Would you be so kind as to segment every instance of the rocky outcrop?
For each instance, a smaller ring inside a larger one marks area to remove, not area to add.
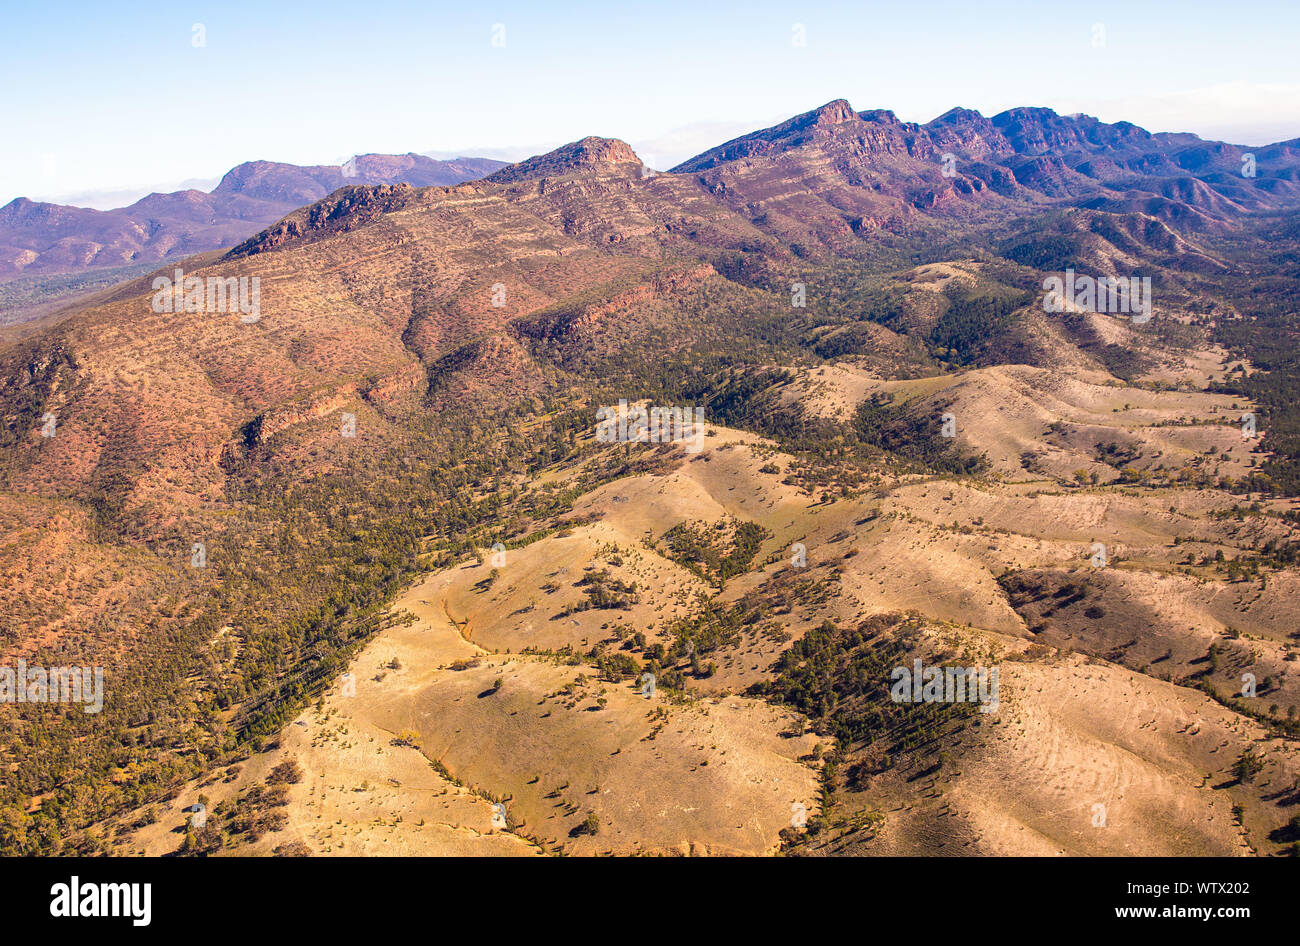
[[[485,181],[489,183],[511,183],[582,171],[602,171],[641,170],[642,162],[630,146],[620,140],[590,136],[548,153],[508,166],[488,176]]]
[[[333,194],[328,198],[291,214],[274,225],[237,246],[227,254],[227,259],[236,259],[280,247],[294,240],[316,238],[346,232],[373,220],[383,214],[402,209],[415,192],[410,185],[402,184],[393,186],[382,185],[374,187],[348,187]]]

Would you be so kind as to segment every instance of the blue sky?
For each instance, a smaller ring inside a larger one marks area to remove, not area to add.
[[[266,159],[304,164],[341,162],[354,153],[415,151],[520,157],[590,134],[624,138],[654,167],[664,168],[727,138],[844,96],[858,109],[889,107],[906,120],[925,121],[958,104],[991,114],[1013,105],[1038,105],[1255,145],[1300,136],[1300,2],[982,2],[798,2],[588,3],[290,2],[9,3],[3,15],[7,42],[0,68],[4,146],[0,150],[0,205],[19,195],[113,207],[150,190],[210,181],[243,160]],[[492,45],[495,24],[504,25],[504,45]],[[204,46],[195,46],[195,24],[203,26]],[[1104,27],[1104,45],[1093,45],[1097,25]],[[796,24],[802,25],[805,45],[795,45]]]

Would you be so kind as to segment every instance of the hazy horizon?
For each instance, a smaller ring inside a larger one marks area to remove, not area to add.
[[[648,165],[659,170],[665,170],[728,140],[783,121],[800,112],[746,122],[725,122],[703,123],[672,130],[657,138],[644,141],[629,140],[629,144]],[[22,197],[34,200],[105,210],[122,208],[154,192],[165,193],[193,189],[209,192],[219,184],[224,173],[202,178],[191,178],[148,185],[112,187],[51,194],[13,194],[0,204]],[[459,158],[487,158],[514,163],[554,149],[577,138],[524,145],[499,145],[469,146],[447,150],[426,150],[410,149],[388,152],[355,151],[345,155],[333,155],[318,160],[292,161],[266,157],[250,157],[231,165],[263,160],[307,166],[322,165],[340,165],[353,156],[366,153],[419,154],[438,160],[451,160]],[[1260,147],[1300,137],[1299,130],[1296,135],[1254,140],[1237,140],[1200,135],[1208,140],[1220,140],[1239,145]],[[1146,128],[1153,133],[1186,133],[1187,129]],[[720,137],[708,138],[701,126],[719,129]],[[678,146],[683,141],[698,142],[698,146]]]
[[[17,197],[121,206],[145,194],[218,178],[237,163],[261,159],[303,165],[336,163],[356,153],[407,153],[519,158],[592,134],[625,139],[653,166],[665,168],[725,140],[842,97],[859,109],[888,108],[905,121],[925,122],[958,105],[991,115],[1010,107],[1035,105],[1238,144],[1257,146],[1300,136],[1300,80],[1288,42],[1300,26],[1300,10],[1280,3],[1256,5],[1249,19],[1202,1],[1179,6],[1175,15],[1108,2],[1068,17],[1002,0],[977,11],[943,1],[920,22],[906,10],[830,4],[815,11],[768,1],[703,8],[657,7],[647,15],[578,4],[554,14],[507,2],[486,13],[394,2],[373,4],[365,21],[341,3],[264,8],[238,0],[216,14],[178,14],[152,2],[125,12],[106,27],[83,5],[10,11],[12,34],[24,38],[0,70],[9,87],[29,90],[0,106],[15,145],[0,156],[1,205]],[[344,31],[327,27],[333,17],[357,21]]]

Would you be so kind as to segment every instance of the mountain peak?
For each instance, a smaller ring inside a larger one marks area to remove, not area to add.
[[[542,155],[535,156],[504,168],[485,178],[488,183],[507,183],[537,177],[557,175],[579,170],[612,169],[621,166],[641,166],[642,162],[631,147],[622,140],[595,136],[590,136],[569,144]]]
[[[847,100],[841,98],[829,102],[806,114],[814,120],[809,124],[818,125],[836,125],[858,120],[858,115]]]
[[[990,123],[1002,132],[1019,153],[1040,154],[1072,152],[1078,151],[1096,153],[1144,145],[1153,137],[1145,129],[1128,122],[1108,124],[1086,114],[1061,115],[1050,108],[1040,107],[1019,107],[1006,110],[993,117]]]
[[[1047,121],[1062,118],[1055,110],[1048,107],[1038,106],[1018,106],[1003,111],[992,118],[996,122],[1000,120],[1005,121],[1009,119]]]
[[[754,133],[765,136],[769,140],[789,137],[797,133],[817,129],[829,129],[840,125],[863,120],[846,99],[836,99],[808,112],[796,116],[767,130]]]
[[[30,208],[36,206],[36,203],[23,195],[12,200],[7,204],[0,208],[0,215],[14,215],[26,211]]]
[[[865,121],[881,124],[898,125],[902,124],[893,110],[887,109],[872,109],[858,113],[858,117]]]
[[[985,117],[977,110],[960,107],[954,107],[933,120],[930,124],[954,124],[978,122],[986,121]]]
[[[846,99],[836,99],[808,112],[798,115],[779,124],[729,141],[687,161],[671,170],[687,172],[698,171],[740,158],[780,151],[815,139],[834,135],[838,126],[864,122]]]

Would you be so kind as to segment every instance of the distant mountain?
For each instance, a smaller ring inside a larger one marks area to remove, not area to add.
[[[403,155],[361,155],[341,166],[301,166],[263,161],[246,162],[230,170],[211,193],[194,190],[151,194],[126,207],[105,211],[18,199],[0,208],[0,280],[21,275],[60,274],[157,262],[235,244],[300,206],[316,201],[344,186],[358,184],[450,185],[481,178],[504,166],[504,162],[474,157],[442,161],[412,153]]]

